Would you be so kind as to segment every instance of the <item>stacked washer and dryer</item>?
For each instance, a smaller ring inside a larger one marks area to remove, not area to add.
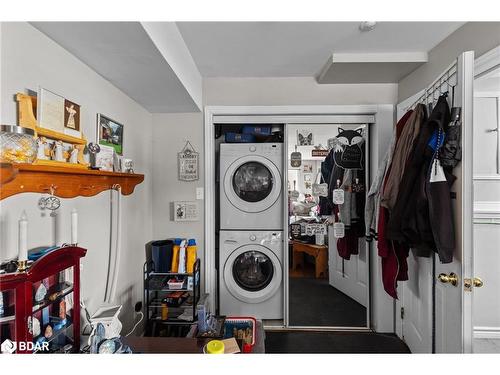
[[[283,204],[282,187],[283,153],[282,143],[241,143],[237,144],[223,143],[220,147],[220,226],[219,271],[220,314],[232,316],[252,316],[259,319],[283,319],[283,314]]]

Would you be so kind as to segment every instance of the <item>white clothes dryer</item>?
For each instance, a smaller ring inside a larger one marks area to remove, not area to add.
[[[231,316],[250,316],[259,319],[283,319],[283,240],[281,231],[220,231],[220,237],[219,272],[220,314]]]
[[[256,229],[269,230],[283,230],[282,174],[283,164],[283,148],[281,143],[256,143],[228,144],[220,144],[220,230],[235,229],[252,230]]]

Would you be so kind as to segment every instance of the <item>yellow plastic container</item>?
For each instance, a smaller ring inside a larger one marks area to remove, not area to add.
[[[181,240],[176,238],[174,241],[173,251],[172,258],[171,268],[171,272],[176,273],[178,272],[179,262],[179,258],[180,246]]]
[[[209,354],[224,354],[225,347],[223,342],[219,340],[212,340],[206,344],[206,352]]]
[[[190,239],[188,243],[187,251],[186,272],[189,273],[193,273],[194,271],[194,265],[196,261],[197,257],[197,248],[196,243],[194,239]]]

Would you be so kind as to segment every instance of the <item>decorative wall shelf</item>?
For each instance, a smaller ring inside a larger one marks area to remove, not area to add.
[[[120,187],[122,195],[130,195],[134,190],[136,185],[140,184],[144,179],[144,175],[140,174],[121,173],[53,166],[25,164],[17,164],[1,163],[0,176],[1,185],[0,188],[0,200],[16,194],[28,192],[41,193],[50,193],[52,189],[53,195],[63,198],[71,198],[79,196],[83,196],[88,197],[93,196],[103,191]]]

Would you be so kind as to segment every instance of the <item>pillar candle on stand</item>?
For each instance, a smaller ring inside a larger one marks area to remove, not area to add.
[[[23,211],[22,215],[19,221],[19,229],[18,252],[18,261],[25,261],[28,259],[27,246],[27,233],[28,223],[27,216],[25,211]]]
[[[78,234],[78,214],[76,209],[73,209],[71,212],[71,243],[72,245],[76,245],[78,242],[77,236]]]

